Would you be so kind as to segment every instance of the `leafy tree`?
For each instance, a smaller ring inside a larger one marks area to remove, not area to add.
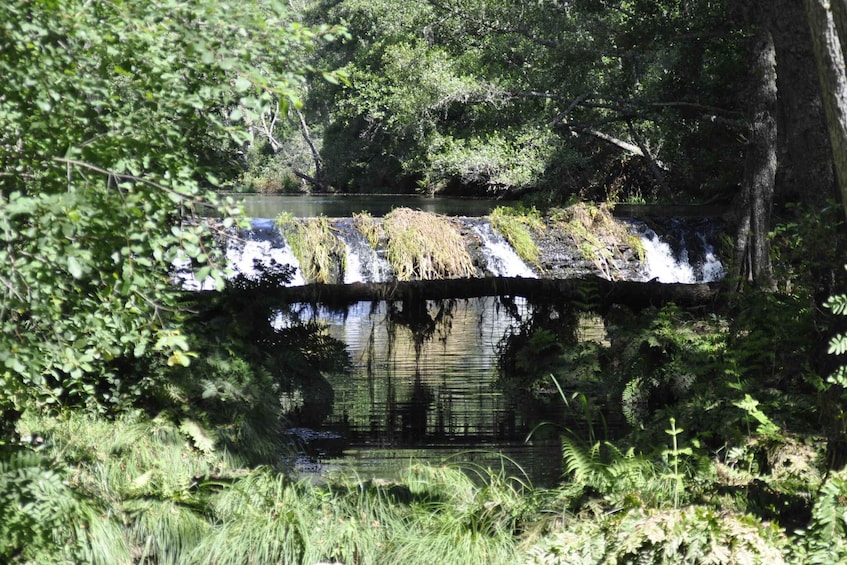
[[[708,162],[713,171],[719,161],[728,178],[736,172],[740,146],[735,142],[740,116],[737,94],[725,85],[741,76],[743,59],[737,55],[741,34],[725,21],[725,2],[492,2],[485,0],[454,2],[429,1],[412,5],[390,1],[316,1],[311,16],[348,24],[353,39],[342,48],[333,47],[325,56],[334,63],[347,65],[351,88],[315,88],[310,103],[313,119],[326,123],[323,152],[329,174],[339,186],[359,186],[411,179],[428,191],[458,186],[482,188],[500,194],[547,188],[560,193],[616,179],[628,189],[641,183],[645,190],[671,196],[670,186],[700,184],[696,170],[705,160],[704,137],[714,141]],[[709,192],[724,188],[728,181],[716,179]]]
[[[296,104],[295,86],[304,80],[303,52],[330,29],[309,29],[291,21],[284,2],[239,3],[210,1],[92,2],[80,0],[38,0],[30,2],[7,2],[0,6],[0,267],[0,408],[11,414],[31,400],[49,404],[69,402],[119,406],[143,393],[158,377],[141,369],[153,362],[181,366],[190,362],[189,340],[181,326],[180,291],[174,283],[174,266],[190,261],[198,278],[213,277],[220,288],[224,281],[218,248],[196,215],[210,207],[227,216],[236,211],[231,201],[217,198],[212,190],[239,169],[234,157],[249,137],[248,130],[271,104]]]

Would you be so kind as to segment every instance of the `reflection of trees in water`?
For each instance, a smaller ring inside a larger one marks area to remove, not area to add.
[[[331,375],[330,380],[336,389],[337,402],[334,415],[327,421],[331,425],[345,426],[352,438],[358,437],[372,444],[404,444],[456,439],[467,441],[523,438],[533,423],[531,413],[521,413],[519,406],[496,385],[496,344],[525,308],[521,302],[488,298],[482,299],[379,303],[369,309],[365,302],[351,308],[351,323],[334,324],[333,331],[344,336],[359,372],[347,376]]]

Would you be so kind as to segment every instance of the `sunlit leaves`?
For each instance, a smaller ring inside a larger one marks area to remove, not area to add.
[[[57,0],[32,3],[0,2],[0,77],[0,287],[0,374],[3,380],[0,408],[29,401],[124,403],[150,386],[152,380],[133,364],[156,363],[185,367],[193,355],[187,338],[181,332],[180,292],[171,278],[176,259],[190,259],[202,278],[211,277],[219,288],[223,285],[222,257],[197,215],[202,205],[225,215],[235,212],[232,202],[218,199],[210,190],[221,186],[237,171],[234,156],[248,136],[246,122],[292,94],[306,72],[299,61],[312,42],[332,29],[313,30],[291,21],[285,2],[240,3],[211,1],[90,2],[85,0]]]

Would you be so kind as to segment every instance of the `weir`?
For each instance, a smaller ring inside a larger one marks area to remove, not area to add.
[[[343,344],[351,363],[346,371],[324,371],[308,379],[291,380],[281,391],[292,411],[288,434],[308,453],[291,464],[304,474],[349,469],[363,477],[390,478],[413,459],[442,461],[445,457],[487,466],[504,465],[503,454],[536,484],[554,484],[560,472],[560,445],[555,435],[537,433],[529,444],[525,438],[540,423],[561,418],[561,406],[545,392],[515,386],[501,357],[515,340],[531,339],[538,320],[565,327],[578,310],[592,312],[577,316],[592,335],[581,339],[605,340],[602,315],[617,305],[636,310],[672,302],[683,307],[709,304],[718,299],[722,267],[711,243],[715,234],[707,222],[674,219],[649,223],[631,218],[615,220],[644,248],[639,252],[631,240],[609,242],[612,252],[592,255],[569,234],[549,228],[537,239],[540,253],[536,263],[525,262],[486,217],[459,216],[449,220],[472,259],[472,275],[431,280],[398,280],[385,240],[374,246],[349,218],[326,218],[330,232],[341,244],[332,269],[337,278],[329,283],[308,282],[288,236],[271,219],[253,218],[250,229],[227,243],[226,257],[235,274],[229,292],[277,329],[308,320],[320,323],[327,335]],[[283,285],[264,275],[286,265],[295,268]],[[211,288],[185,276],[183,283],[193,289]]]
[[[631,219],[618,220],[635,239],[636,245],[626,241],[600,241],[607,249],[590,249],[587,243],[551,227],[535,240],[539,250],[539,259],[534,265],[522,260],[506,239],[484,218],[456,217],[452,221],[473,261],[474,272],[470,278],[513,278],[561,280],[598,277],[615,281],[678,283],[688,284],[716,282],[723,276],[723,267],[712,243],[718,228],[706,221],[687,222],[678,218],[670,218],[654,228],[643,221]],[[227,242],[227,261],[237,275],[254,280],[259,279],[262,272],[280,265],[289,265],[295,270],[286,286],[299,286],[308,284],[299,261],[286,237],[272,219],[256,218],[251,221],[251,228]],[[326,218],[332,233],[342,244],[345,252],[343,257],[334,257],[335,284],[399,282],[388,258],[390,251],[383,243],[373,246],[354,225],[351,218]],[[199,283],[185,273],[184,284],[193,289],[210,288],[209,282]]]

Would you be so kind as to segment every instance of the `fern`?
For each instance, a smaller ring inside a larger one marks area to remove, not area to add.
[[[824,306],[832,311],[835,315],[847,315],[847,294],[842,294],[829,297]],[[847,352],[847,335],[843,334],[837,334],[830,339],[829,343],[828,354],[841,355]],[[838,385],[847,388],[847,369],[842,365],[827,379],[829,383]]]
[[[63,472],[46,458],[32,451],[22,450],[10,454],[0,461],[0,560],[43,563],[58,562],[85,562],[102,563],[128,561],[128,551],[125,543],[114,527],[102,518],[66,484]]]
[[[843,470],[831,475],[821,488],[812,512],[812,518],[809,528],[804,534],[806,555],[804,561],[809,563],[818,564],[840,563],[847,562],[847,512],[845,512],[845,500],[847,500],[847,471]]]

